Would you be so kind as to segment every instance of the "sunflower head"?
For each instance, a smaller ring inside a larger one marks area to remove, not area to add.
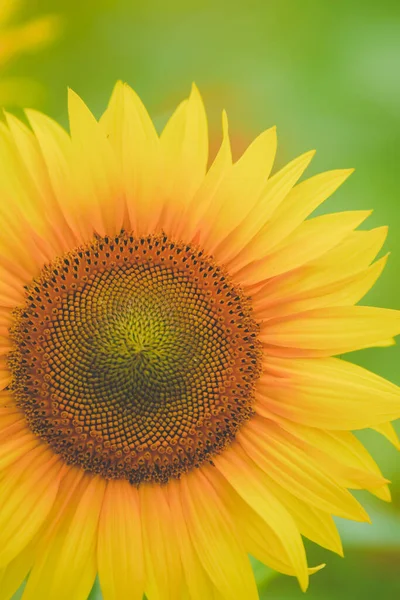
[[[257,591],[248,558],[248,553],[280,572],[296,576],[305,590],[309,575],[321,567],[308,568],[301,535],[335,552],[343,553],[332,515],[363,521],[369,518],[349,490],[364,489],[388,501],[387,481],[352,430],[374,428],[399,445],[390,421],[400,416],[399,391],[392,383],[334,356],[365,347],[390,345],[400,326],[397,311],[356,305],[381,274],[387,257],[374,261],[386,237],[386,228],[357,231],[370,212],[355,211],[312,217],[312,213],[352,172],[338,169],[299,181],[314,155],[309,151],[271,175],[276,149],[275,128],[262,133],[236,162],[232,162],[226,114],[220,151],[208,169],[207,121],[202,101],[196,86],[158,135],[141,101],[129,87],[118,82],[104,115],[97,121],[77,95],[69,94],[70,134],[42,114],[27,110],[31,130],[9,114],[0,132],[1,192],[0,220],[4,234],[0,242],[0,395],[0,600],[8,600],[29,572],[23,600],[86,600],[97,572],[105,600],[179,598],[257,599]]]

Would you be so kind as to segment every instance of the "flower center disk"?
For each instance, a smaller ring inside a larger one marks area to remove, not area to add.
[[[252,316],[251,302],[221,268],[198,248],[171,241],[163,235],[139,238],[123,232],[115,238],[99,237],[49,264],[28,288],[25,306],[17,310],[11,334],[15,348],[10,359],[11,387],[31,429],[68,462],[108,478],[124,478],[137,485],[143,482],[165,482],[211,459],[234,440],[238,430],[253,414],[254,388],[260,372],[260,345],[257,338],[258,327]]]

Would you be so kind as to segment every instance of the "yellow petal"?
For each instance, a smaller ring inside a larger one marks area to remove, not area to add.
[[[200,559],[197,555],[192,542],[189,529],[190,523],[187,524],[182,505],[183,501],[181,497],[181,483],[173,480],[168,483],[167,492],[167,496],[174,522],[174,527],[180,551],[180,555],[186,584],[190,600],[203,600],[206,598],[212,598],[214,593],[214,586],[203,567]]]
[[[303,501],[278,484],[272,478],[268,478],[268,484],[275,495],[279,498],[281,503],[292,516],[301,534],[308,539],[329,550],[343,556],[343,549],[339,533],[331,515]],[[309,569],[309,573],[315,572],[320,569],[314,567],[313,569]]]
[[[0,204],[0,225],[4,233],[0,240],[0,268],[7,273],[14,277],[14,281],[24,282],[25,283],[37,275],[40,269],[46,261],[40,247],[35,243],[40,239],[37,233],[28,222],[27,218],[14,202],[12,197],[5,196],[2,204]],[[47,241],[41,245],[48,248]]]
[[[261,402],[273,412],[291,420],[313,427],[331,430],[352,430],[373,427],[400,417],[400,389],[392,383],[358,366],[336,358],[317,358],[313,359],[301,358],[281,358],[269,356],[265,363],[264,373],[258,384]]]
[[[2,391],[1,393],[0,391],[0,405],[1,409],[6,409],[17,408],[12,394],[10,392],[6,391]],[[22,412],[18,409],[21,415],[22,415]]]
[[[174,520],[167,501],[167,495],[163,487],[157,484],[153,485],[146,484],[139,487],[140,508],[146,576],[145,591],[147,596],[155,600],[172,600],[179,598],[182,582],[181,564],[178,545],[174,531]]]
[[[400,441],[398,436],[392,424],[390,422],[386,423],[382,423],[378,425],[373,426],[372,428],[385,437],[394,445],[396,449],[400,450]]]
[[[246,455],[238,444],[235,444],[214,459],[214,464],[237,492],[252,508],[273,530],[280,540],[285,549],[288,558],[304,591],[308,585],[308,572],[304,546],[298,529],[292,517],[270,490],[266,481],[262,470]]]
[[[177,237],[184,237],[188,240],[199,240],[201,236],[201,232],[205,222],[205,216],[213,202],[216,194],[225,177],[232,166],[232,157],[229,136],[227,115],[223,111],[222,122],[223,137],[221,145],[216,157],[199,188],[188,205],[185,215],[177,226]]]
[[[302,535],[321,546],[342,556],[343,556],[343,550],[341,540],[333,519],[329,514],[303,501],[278,484],[269,476],[264,474],[264,481],[293,519]],[[264,530],[264,545],[270,550],[275,546],[270,546],[270,538],[264,528],[258,523],[257,528],[260,533]],[[310,575],[320,569],[315,567],[308,569]],[[292,568],[292,572],[287,574],[295,575]],[[255,531],[251,533],[256,537]],[[276,544],[272,538],[271,543]],[[251,522],[255,522],[253,517]],[[281,559],[283,555],[279,555]]]
[[[22,420],[18,422],[20,428],[12,433],[1,430],[2,439],[0,445],[0,469],[4,469],[15,462],[21,457],[25,455],[39,444],[38,438],[28,430],[26,425]]]
[[[247,210],[247,216],[232,233],[226,241],[222,241],[217,250],[218,259],[237,269],[245,264],[245,260],[256,260],[265,256],[266,251],[272,247],[266,241],[269,237],[269,223],[275,212],[306,169],[315,153],[311,150],[292,161],[269,179],[263,189],[260,197],[255,205],[249,204],[248,193],[246,189],[241,190],[244,198],[240,204]],[[251,207],[252,211],[248,212]]]
[[[0,131],[0,188],[3,199],[8,198],[8,202],[3,201],[1,206],[2,212],[9,215],[19,211],[35,226],[39,229],[43,224],[43,208],[38,210],[37,204],[43,205],[42,199],[36,193],[29,176],[21,159],[21,155],[24,147],[20,149],[15,147],[12,136],[9,130],[6,128]]]
[[[185,475],[181,480],[182,503],[191,537],[199,558],[212,581],[223,597],[232,598],[245,598],[251,600],[258,600],[258,594],[250,564],[244,549],[236,535],[234,524],[231,520],[229,514],[211,483],[200,470]]]
[[[299,267],[319,257],[341,242],[344,238],[370,215],[370,211],[347,211],[349,212],[338,213],[320,216],[306,221],[268,255],[263,259],[251,263],[236,274],[247,286],[281,274]]]
[[[122,598],[129,598],[133,600],[142,600],[144,588],[144,573],[143,554],[138,493],[137,489],[124,480],[109,480],[107,484],[100,518],[98,544],[98,568],[101,587],[104,600],[118,600]]]
[[[307,355],[311,356],[334,355],[374,346],[380,346],[382,341],[394,337],[400,333],[400,311],[372,307],[358,306],[339,306],[335,307],[320,308],[293,315],[280,319],[275,319],[265,322],[261,330],[260,338],[265,344],[285,347],[293,349],[291,356],[295,356],[295,349],[302,349],[307,350]]]
[[[53,521],[50,525],[51,533],[43,538],[40,549],[36,553],[36,558],[24,592],[24,600],[55,600],[72,600],[86,600],[94,583],[97,569],[96,558],[96,548],[99,516],[104,493],[105,482],[101,478],[85,477],[69,497],[62,510],[62,497],[57,508],[57,519],[53,515]],[[68,495],[69,490],[64,487],[62,491],[62,495]]]
[[[68,100],[68,106],[75,174],[75,178],[80,182],[75,191],[76,196],[75,201],[81,208],[81,218],[84,222],[86,234],[91,237],[95,231],[101,235],[116,234],[121,231],[125,205],[120,183],[121,177],[114,151],[103,130],[87,107],[77,94],[69,89]]]
[[[36,224],[38,232],[47,240],[51,241],[51,246],[58,253],[68,250],[75,241],[74,236],[67,223],[53,191],[45,162],[42,155],[38,141],[32,132],[19,120],[11,114],[6,114],[7,122],[12,139],[21,164],[18,170],[18,180],[23,184],[29,196],[29,201],[35,213],[31,221],[32,225]]]
[[[53,453],[42,446],[32,450],[14,465],[8,467],[3,474],[0,515],[0,566],[4,567],[15,558],[18,554],[30,541],[42,525],[53,505],[60,482],[61,462]]]
[[[308,297],[313,290],[322,289],[328,286],[355,276],[365,271],[376,256],[384,243],[387,233],[387,227],[382,227],[367,231],[353,231],[336,246],[315,260],[311,261],[295,270],[287,272],[265,283],[252,293],[254,308],[267,303],[274,304],[279,304],[294,297],[299,298]]]
[[[6,567],[0,570],[0,600],[10,600],[21,585],[30,571],[35,559],[36,541],[33,541],[25,547]]]
[[[26,110],[26,114],[38,141],[54,194],[57,200],[58,205],[77,240],[84,241],[87,237],[87,232],[80,219],[80,209],[77,204],[76,191],[73,180],[74,174],[72,170],[73,155],[71,141],[64,129],[54,121],[45,115],[33,110]]]
[[[263,190],[267,183],[273,164],[276,152],[276,128],[271,128],[260,135],[255,139],[242,156],[234,165],[222,182],[206,215],[206,231],[202,231],[202,241],[209,252],[215,254],[219,262],[224,262],[226,254],[225,245],[225,238],[248,216],[252,209],[256,211],[258,206],[261,211]],[[230,247],[229,241],[227,240],[228,247]]]
[[[115,87],[108,107],[100,121],[101,126],[104,130],[121,164],[123,184],[123,191],[125,196],[132,229],[142,235],[152,232],[159,219],[162,206],[162,199],[160,187],[163,183],[163,176],[161,170],[161,155],[160,142],[152,121],[146,109],[138,96],[128,85],[118,82]]]
[[[222,499],[229,510],[236,525],[247,551],[253,556],[274,570],[292,576],[297,576],[289,559],[285,548],[280,539],[267,522],[244,501],[224,478],[216,476],[216,469],[205,469],[208,478],[212,475],[212,481]],[[307,511],[307,517],[311,517],[311,525],[306,528],[312,530],[315,523],[318,532],[316,540],[318,544],[328,536],[326,532],[328,528],[325,524],[323,518],[317,519],[313,513],[314,509],[305,506]],[[290,505],[289,511],[296,520],[295,513],[301,509],[303,503],[293,496],[294,511]],[[337,548],[337,538],[340,546],[340,539],[331,518],[327,515],[325,516],[332,521],[332,527],[336,532],[334,548]],[[277,497],[288,495],[284,489],[279,488]],[[309,568],[309,574],[315,572],[316,568]],[[324,546],[331,549],[332,541],[328,543]]]
[[[283,202],[281,202],[260,236],[257,240],[257,246],[262,253],[268,252],[290,234],[323,202],[346,180],[353,171],[353,169],[344,169],[325,172],[317,175],[302,182],[289,191]]]
[[[282,317],[309,310],[331,306],[349,306],[357,303],[371,288],[380,276],[387,262],[388,255],[374,263],[366,269],[359,272],[354,275],[336,280],[331,283],[306,290],[306,285],[293,286],[290,292],[287,287],[287,296],[278,301],[267,289],[257,294],[257,298],[252,304],[258,319],[262,319]],[[306,274],[303,279],[307,280]]]
[[[197,87],[193,85],[189,99],[180,104],[166,125],[160,137],[164,165],[163,176],[163,191],[166,199],[165,212],[160,224],[167,233],[174,230],[181,215],[199,187],[205,176],[208,158],[208,134],[207,119],[203,103]]]
[[[333,479],[337,481],[343,486],[353,489],[366,489],[384,499],[389,500],[388,480],[384,478],[378,466],[361,442],[349,431],[329,431],[310,427],[284,419],[266,410],[261,406],[259,411],[256,405],[256,411],[266,418],[275,420],[284,430],[289,432],[304,444],[305,451],[319,464],[321,469],[325,469]]]
[[[315,267],[321,272],[329,269],[334,269],[336,274],[340,271],[343,277],[353,274],[365,268],[374,260],[381,249],[386,239],[388,232],[388,228],[384,226],[370,230],[358,231],[353,231],[342,240],[340,244],[333,248],[327,253],[315,260],[311,265]]]
[[[253,418],[241,431],[238,437],[238,441],[254,462],[271,478],[284,488],[304,502],[312,505],[326,512],[345,518],[362,521],[369,520],[365,511],[350,493],[330,478],[323,469],[319,469],[312,457],[308,456],[296,442],[296,438],[265,419]]]
[[[11,273],[8,269],[4,268],[4,266],[0,266],[0,309],[2,312],[7,310],[9,315],[10,313],[9,309],[14,308],[22,303],[24,299],[24,292],[25,294],[24,284],[25,280],[14,273],[16,272]]]

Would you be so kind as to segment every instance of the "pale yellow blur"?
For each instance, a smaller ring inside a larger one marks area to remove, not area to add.
[[[51,44],[59,36],[61,29],[61,19],[55,15],[46,15],[27,21],[23,21],[23,10],[28,0],[0,0],[0,105],[25,105],[34,104],[43,97],[43,89],[38,83],[27,77],[8,77],[6,71],[9,64],[24,54],[39,51]]]

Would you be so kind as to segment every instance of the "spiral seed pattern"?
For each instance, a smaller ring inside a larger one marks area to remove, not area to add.
[[[211,459],[233,441],[240,426],[253,415],[253,392],[260,370],[260,348],[250,302],[224,271],[198,248],[171,241],[164,235],[136,238],[125,231],[113,238],[99,237],[49,264],[27,289],[25,306],[17,311],[11,332],[15,349],[10,358],[13,392],[32,430],[49,444],[68,463],[108,478],[124,478],[137,485],[143,482],[165,482]]]

